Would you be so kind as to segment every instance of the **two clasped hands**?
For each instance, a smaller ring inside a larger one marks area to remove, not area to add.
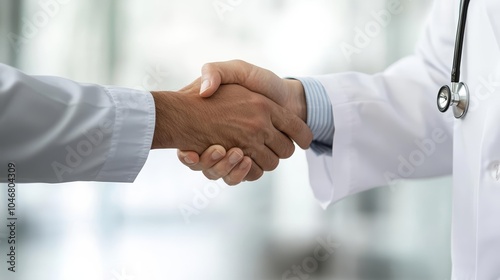
[[[307,106],[303,87],[300,81],[289,79],[282,79],[269,71],[242,61],[229,61],[225,62],[206,64],[202,70],[202,76],[178,92],[152,92],[156,108],[156,126],[152,145],[152,149],[163,148],[177,148],[179,160],[193,170],[201,170],[207,178],[214,180],[222,177],[228,185],[235,185],[243,181],[253,181],[259,179],[265,171],[272,171],[279,165],[279,159],[289,158],[295,150],[294,141],[303,149],[309,148],[313,135],[307,125]]]

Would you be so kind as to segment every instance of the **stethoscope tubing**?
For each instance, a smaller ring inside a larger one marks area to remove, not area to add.
[[[461,5],[456,37],[455,46],[453,63],[451,75],[451,83],[457,83],[460,81],[461,59],[462,59],[463,47],[465,31],[466,24],[468,11],[470,0],[462,0]]]
[[[460,82],[461,63],[463,51],[464,38],[469,4],[471,0],[462,0],[461,2],[459,18],[457,29],[455,44],[453,63],[451,73],[451,86],[445,85],[440,88],[437,98],[437,106],[440,112],[444,113],[452,106],[455,118],[459,119],[464,118],[467,113],[469,105],[469,89],[465,83]]]

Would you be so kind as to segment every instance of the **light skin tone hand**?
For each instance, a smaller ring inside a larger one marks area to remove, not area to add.
[[[219,87],[211,98],[203,98],[199,96],[201,82],[200,78],[179,92],[152,92],[156,108],[156,123],[152,146],[152,149],[167,148],[177,148],[183,150],[189,150],[202,155],[199,159],[205,162],[216,162],[212,166],[227,170],[228,165],[238,164],[238,168],[232,168],[233,176],[245,176],[249,180],[255,180],[262,176],[263,171],[270,171],[276,169],[280,158],[289,158],[293,153],[295,148],[291,138],[302,146],[307,147],[313,139],[309,129],[300,118],[264,96],[255,93],[239,85],[226,85]],[[207,170],[203,173],[210,178],[214,178],[213,170]],[[220,146],[209,147],[215,143]],[[226,154],[225,148],[230,150]],[[237,146],[239,149],[230,149]]]
[[[217,95],[216,91],[221,84],[238,84],[254,92],[257,92],[272,100],[282,107],[287,109],[306,123],[307,119],[307,110],[304,90],[301,82],[296,80],[282,79],[270,71],[239,60],[215,63],[210,63],[203,66],[202,71],[200,95],[205,98],[210,99]],[[240,161],[229,161],[233,153],[242,153],[241,149],[237,148],[233,148],[227,152],[221,145],[213,145],[200,155],[196,151],[178,150],[178,159],[193,170],[201,170],[210,179],[216,179],[223,178],[225,182],[231,185],[235,185],[243,181],[256,179],[255,174],[250,172],[246,173],[242,165],[246,166],[251,159],[247,157],[243,157]],[[216,151],[221,155],[216,159],[209,156]],[[299,143],[302,148],[307,148]]]

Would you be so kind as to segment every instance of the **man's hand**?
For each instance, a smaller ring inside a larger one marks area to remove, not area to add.
[[[200,95],[204,97],[209,97],[213,95],[221,84],[238,84],[254,92],[257,92],[269,98],[285,108],[289,109],[293,114],[301,118],[305,123],[307,119],[306,101],[303,86],[298,80],[292,80],[282,79],[270,71],[239,60],[224,62],[207,64],[203,66],[202,71]],[[218,146],[212,146],[200,156],[196,152],[190,151],[178,151],[179,160],[189,167],[194,170],[202,170],[209,179],[214,179],[223,178],[229,184],[233,185],[250,179],[242,170],[241,165],[245,166],[248,159],[242,157],[242,162],[229,162],[230,153],[241,152],[241,150],[234,148],[226,154],[225,148]],[[208,155],[216,151],[221,155],[219,159],[215,160]],[[303,148],[307,148],[310,142],[306,147],[298,143]]]
[[[305,122],[307,121],[307,113],[305,96],[303,87],[300,81],[288,79],[282,79],[272,72],[240,60],[232,60],[234,61],[210,63],[205,64],[202,69],[200,96],[209,97],[213,95],[221,84],[238,84],[250,90],[261,94],[267,97],[283,107],[291,111]]]
[[[200,81],[198,80],[179,92],[152,92],[156,107],[156,125],[152,148],[174,148],[193,151],[200,154],[214,144],[218,144],[227,149],[234,147],[240,147],[235,151],[230,151],[225,158],[229,164],[238,161],[241,169],[245,170],[251,167],[247,180],[254,180],[260,177],[263,171],[269,171],[275,169],[279,162],[279,158],[288,158],[293,154],[294,146],[289,137],[293,139],[300,145],[306,147],[311,143],[312,135],[309,129],[302,120],[287,110],[265,97],[238,85],[229,85],[220,87],[216,94],[210,98],[203,98],[199,97]],[[254,162],[249,164],[250,158]],[[249,158],[243,158],[246,154]],[[210,174],[209,170],[204,174]],[[211,155],[211,159],[216,158]]]
[[[247,156],[243,156],[243,151],[238,148],[232,148],[226,154],[226,150],[221,145],[214,145],[210,147],[200,156],[195,152],[183,152],[178,149],[178,156],[180,161],[194,170],[202,171],[207,178],[214,180],[221,178],[229,185],[234,185],[238,184],[244,180],[256,180],[262,176],[262,172],[258,173],[251,169],[253,163],[252,159]]]

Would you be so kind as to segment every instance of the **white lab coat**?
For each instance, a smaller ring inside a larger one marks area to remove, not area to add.
[[[145,163],[151,147],[155,123],[155,111],[153,99],[150,93],[129,89],[78,83],[57,77],[29,76],[11,67],[0,64],[0,183],[6,183],[9,176],[8,163],[15,163],[16,183],[40,182],[55,183],[79,181],[133,182]]]
[[[436,0],[426,30],[415,55],[403,59],[388,68],[385,72],[375,75],[352,73],[336,74],[317,77],[326,89],[332,102],[335,126],[332,155],[318,156],[308,151],[310,178],[315,196],[324,206],[350,195],[378,186],[386,185],[396,178],[414,178],[453,174],[453,205],[452,246],[453,280],[481,279],[486,280],[500,279],[500,93],[498,89],[500,83],[500,2],[496,0],[471,0],[465,38],[461,80],[468,84],[471,95],[471,106],[465,119],[455,120],[451,112],[441,115],[436,106],[436,95],[441,86],[449,83],[460,4],[458,0]]]

